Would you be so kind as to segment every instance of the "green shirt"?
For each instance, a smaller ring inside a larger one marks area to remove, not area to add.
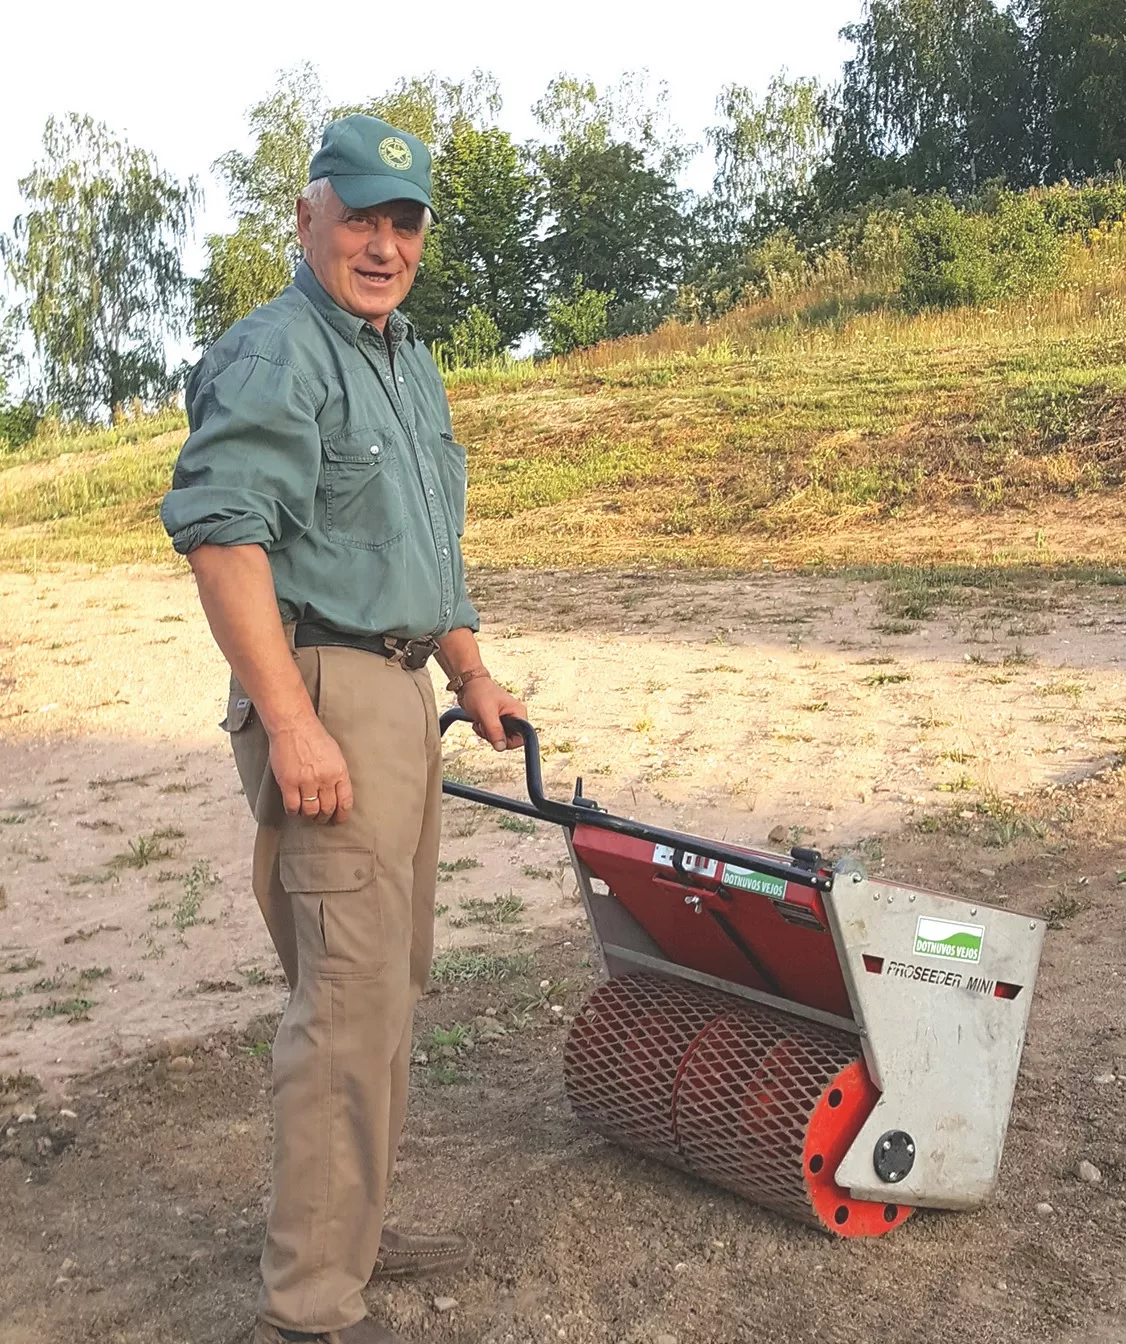
[[[177,551],[187,554],[202,544],[260,545],[267,550],[282,620],[312,619],[351,632],[419,637],[480,625],[467,596],[459,539],[465,527],[466,453],[453,439],[448,403],[438,370],[410,323],[396,311],[387,322],[387,337],[334,303],[304,262],[291,285],[279,296],[230,328],[206,353],[187,381],[186,400],[190,432],[181,452],[160,515]]]

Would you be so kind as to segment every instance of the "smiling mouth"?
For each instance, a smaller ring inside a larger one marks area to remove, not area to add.
[[[370,282],[383,284],[388,283],[394,278],[394,273],[389,271],[360,269],[356,271],[361,277]]]

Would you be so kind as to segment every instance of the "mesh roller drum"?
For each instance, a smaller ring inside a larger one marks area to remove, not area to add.
[[[566,1088],[577,1116],[605,1137],[697,1175],[789,1217],[843,1236],[879,1236],[906,1220],[911,1208],[854,1199],[834,1182],[831,1175],[878,1098],[852,1035],[724,994],[656,976],[638,975],[609,980],[588,998],[567,1039],[564,1061]]]

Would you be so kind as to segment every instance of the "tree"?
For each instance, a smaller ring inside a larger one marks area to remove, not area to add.
[[[514,144],[508,134],[494,127],[480,129],[467,120],[458,120],[445,134],[434,161],[434,202],[441,221],[430,239],[407,307],[427,340],[449,340],[453,327],[475,309],[488,316],[498,331],[502,348],[513,343],[540,319],[540,260],[537,235],[542,212],[540,182],[527,153]]]
[[[1018,186],[1035,180],[1034,146],[1031,134],[1031,82],[1023,33],[1012,12],[998,10],[993,0],[868,0],[861,22],[844,27],[841,35],[856,45],[855,55],[845,63],[842,84],[834,113],[832,166],[819,184],[832,204],[850,205],[903,186],[922,191],[972,192],[999,176]]]
[[[566,295],[577,285],[614,297],[608,312],[608,335],[651,329],[668,311],[684,266],[687,231],[684,194],[675,186],[674,173],[689,153],[664,115],[664,88],[658,92],[655,108],[648,103],[645,76],[625,76],[618,85],[599,95],[594,85],[563,75],[556,78],[534,110],[543,128],[557,138],[538,153],[549,221],[543,243],[552,292]]]
[[[789,217],[810,191],[816,172],[825,160],[828,146],[825,99],[815,79],[788,80],[784,71],[773,78],[761,100],[750,88],[733,84],[723,88],[715,105],[723,120],[706,132],[717,162],[713,190],[713,208],[733,234],[740,224],[757,224],[760,232]]]
[[[309,63],[280,73],[274,91],[251,109],[248,118],[255,145],[249,153],[233,150],[221,156],[214,166],[226,182],[236,222],[235,230],[229,235],[211,234],[204,240],[209,256],[204,275],[195,286],[193,327],[197,341],[208,346],[233,323],[276,296],[290,281],[300,256],[295,227],[295,200],[307,184],[309,163],[329,113],[319,78]]]
[[[367,102],[334,109],[333,118],[356,112],[377,116],[418,137],[434,152],[456,126],[467,125],[482,129],[494,123],[502,105],[498,84],[494,76],[477,68],[463,81],[454,81],[440,77],[435,73],[400,79],[391,89]]]
[[[691,156],[695,147],[684,143],[668,112],[668,87],[663,81],[652,91],[647,71],[625,72],[617,83],[600,93],[594,83],[562,72],[550,81],[544,97],[532,108],[538,122],[565,153],[580,149],[605,150],[615,143],[628,143],[638,150],[646,166],[669,178],[675,175]]]
[[[548,300],[546,341],[548,352],[553,355],[564,355],[575,349],[594,345],[609,334],[608,315],[615,294],[586,288],[582,275],[577,275],[565,294],[554,295]]]
[[[192,180],[183,186],[161,170],[154,156],[114,137],[104,125],[74,114],[47,122],[43,139],[44,159],[18,184],[27,206],[1,245],[10,276],[29,296],[25,312],[43,375],[43,399],[81,418],[107,413],[127,400],[165,397],[171,389],[164,354],[164,340],[185,330],[187,286],[180,250],[191,224],[198,193]]]
[[[18,308],[6,308],[0,300],[0,450],[18,446],[34,435],[39,419],[39,408],[33,400],[26,397],[18,402],[11,399],[13,381],[24,362],[20,348],[23,326],[23,316]]]
[[[1109,173],[1126,158],[1126,11],[1121,0],[1022,0],[1021,11],[1029,28],[1035,84],[1035,96],[1045,172],[1053,178],[1065,175],[1081,177]]]

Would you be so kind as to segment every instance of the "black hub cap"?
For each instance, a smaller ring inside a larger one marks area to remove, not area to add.
[[[877,1142],[873,1160],[876,1173],[882,1181],[890,1184],[899,1182],[911,1171],[915,1158],[915,1144],[910,1134],[900,1130],[887,1131]]]

